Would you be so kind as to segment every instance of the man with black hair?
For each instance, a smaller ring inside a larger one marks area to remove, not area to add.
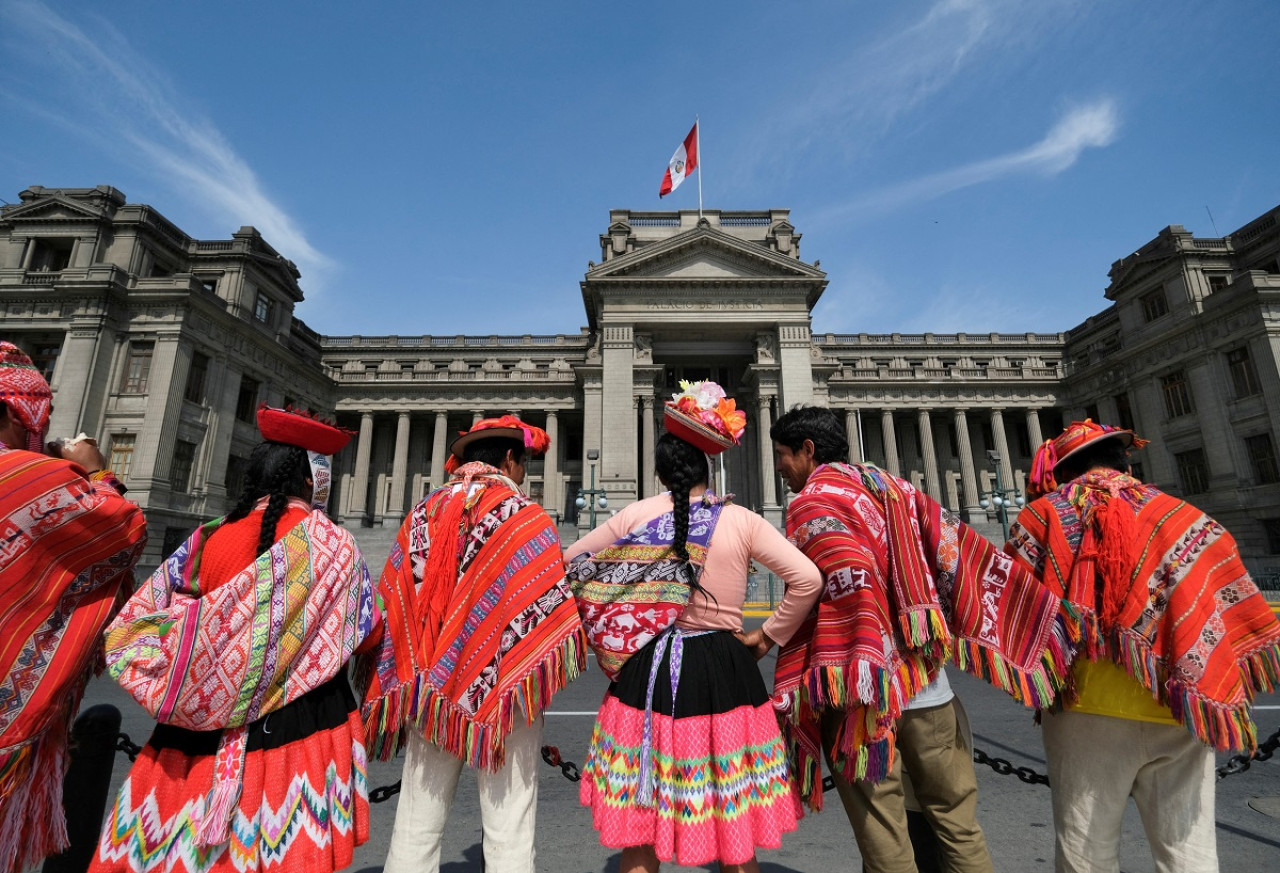
[[[992,871],[984,835],[976,820],[977,780],[962,724],[963,711],[940,665],[921,666],[916,689],[897,689],[906,704],[896,722],[896,755],[892,767],[880,780],[846,778],[839,748],[849,707],[830,707],[820,714],[822,752],[854,831],[867,873],[916,871],[917,865],[904,793],[904,772],[937,841],[938,858],[932,857],[930,840],[921,839],[920,869],[937,869],[937,859],[950,871]],[[842,502],[851,492],[836,487],[806,488],[817,473],[819,480],[866,472],[886,483],[894,477],[868,465],[849,465],[845,429],[833,412],[821,407],[799,407],[786,413],[771,427],[777,470],[797,497],[788,513],[787,533],[822,570],[827,583],[826,600],[847,581],[856,587],[881,587],[884,592],[878,599],[885,607],[892,603],[887,555],[870,530],[839,521],[848,517],[847,507],[822,504]],[[815,621],[793,637],[803,645],[814,645]],[[823,520],[803,526],[797,521],[815,510]],[[907,492],[912,486],[897,479],[895,491]],[[798,665],[807,658],[794,651],[791,661]],[[782,660],[789,652],[785,649],[779,660],[779,674],[786,673]],[[907,648],[899,634],[898,645]]]
[[[378,586],[386,609],[387,634],[362,673],[366,679],[365,714],[370,750],[386,761],[405,743],[406,756],[401,793],[385,871],[438,871],[442,837],[463,764],[477,770],[486,868],[497,873],[533,873],[534,835],[542,714],[556,693],[586,668],[586,642],[565,573],[560,541],[550,516],[521,491],[528,457],[545,452],[551,442],[544,431],[509,415],[480,421],[453,442],[447,470],[453,477],[415,506],[401,527]]]
[[[1074,693],[1061,710],[1044,715],[1043,736],[1052,790],[1057,872],[1116,870],[1123,812],[1131,795],[1135,801],[1158,869],[1170,873],[1203,873],[1218,870],[1214,810],[1214,751],[1253,750],[1257,740],[1249,706],[1256,691],[1271,691],[1280,680],[1280,626],[1243,566],[1231,534],[1197,508],[1130,476],[1129,449],[1148,445],[1131,431],[1085,420],[1074,423],[1037,450],[1028,484],[1029,503],[1019,515],[1005,548],[1078,613],[1086,633],[1073,667]]]

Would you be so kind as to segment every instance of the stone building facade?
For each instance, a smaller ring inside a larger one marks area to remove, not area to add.
[[[1280,561],[1280,481],[1274,436],[1280,429],[1280,369],[1272,299],[1280,289],[1280,207],[1222,239],[1197,239],[1176,225],[1112,267],[1108,308],[1070,331],[1051,334],[822,334],[811,315],[828,282],[818,261],[805,261],[788,210],[644,212],[614,209],[580,287],[586,325],[555,335],[458,335],[318,336],[293,314],[302,297],[297,270],[249,227],[219,241],[192,240],[154,211],[105,186],[93,189],[28,189],[0,213],[0,334],[26,348],[45,368],[56,391],[55,436],[82,430],[98,437],[152,521],[151,562],[200,520],[224,511],[237,491],[244,458],[256,439],[251,413],[259,402],[295,403],[333,413],[358,435],[338,458],[333,513],[352,526],[395,528],[413,501],[442,480],[448,441],[478,418],[513,412],[549,431],[554,449],[529,469],[529,491],[566,524],[588,524],[573,504],[579,489],[603,489],[612,508],[657,492],[651,449],[661,429],[661,405],[683,379],[713,378],[725,385],[750,418],[745,444],[723,456],[722,483],[741,502],[781,524],[786,494],[773,469],[767,427],[784,410],[802,403],[826,404],[843,416],[855,457],[882,464],[980,524],[996,520],[979,504],[993,492],[1021,493],[1035,446],[1069,419],[1088,415],[1133,426],[1155,442],[1138,457],[1145,476],[1176,493],[1186,493],[1237,532],[1257,567]]]

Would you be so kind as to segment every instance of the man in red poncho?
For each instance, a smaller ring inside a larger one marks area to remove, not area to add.
[[[0,848],[0,872],[24,870],[68,845],[61,793],[66,768],[68,731],[88,679],[101,659],[102,631],[119,604],[118,598],[146,541],[142,511],[121,496],[121,488],[92,440],[79,440],[60,450],[61,457],[49,457],[44,448],[53,394],[28,357],[14,345],[0,340],[0,676]]]
[[[1122,816],[1129,796],[1134,797],[1159,870],[1201,873],[1218,870],[1214,818],[1214,750],[1252,750],[1257,742],[1249,707],[1255,692],[1274,690],[1280,677],[1280,626],[1243,566],[1233,538],[1222,526],[1190,504],[1129,476],[1129,449],[1147,445],[1130,430],[1077,421],[1037,451],[1027,491],[1034,499],[1020,514],[1005,548],[1080,614],[1085,635],[1073,667],[1074,688],[1063,711],[1045,715],[1043,735],[1051,782],[1058,872],[1117,869]]]

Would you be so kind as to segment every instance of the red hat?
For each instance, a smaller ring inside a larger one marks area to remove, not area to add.
[[[42,451],[44,435],[48,429],[52,395],[50,386],[28,356],[17,346],[7,341],[0,341],[0,400],[28,433],[28,446],[24,447],[37,452]]]
[[[333,455],[347,445],[354,431],[332,425],[320,420],[312,413],[291,409],[272,408],[264,404],[257,412],[258,427],[265,440],[287,444],[325,455]]]
[[[514,415],[507,414],[497,418],[482,419],[474,423],[468,431],[463,432],[455,439],[450,447],[451,456],[446,463],[445,471],[452,473],[462,461],[465,448],[476,440],[492,438],[506,438],[520,440],[531,455],[543,455],[550,446],[550,437],[544,430],[522,421]]]
[[[746,414],[736,409],[736,401],[726,397],[724,389],[712,380],[695,382],[680,381],[682,391],[664,404],[664,423],[667,431],[711,455],[716,455],[739,443],[745,430]]]
[[[1105,439],[1118,439],[1125,447],[1144,448],[1150,441],[1136,436],[1132,430],[1094,423],[1091,419],[1074,422],[1058,436],[1051,440],[1047,440],[1037,449],[1028,481],[1028,496],[1033,499],[1055,490],[1059,485],[1054,476],[1057,467],[1070,457],[1091,445]]]

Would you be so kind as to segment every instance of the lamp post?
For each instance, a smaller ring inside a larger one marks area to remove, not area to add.
[[[590,448],[587,453],[587,458],[590,463],[591,472],[590,477],[591,486],[585,489],[579,488],[574,505],[580,510],[585,509],[589,506],[589,525],[593,530],[596,525],[596,513],[597,507],[601,510],[607,509],[608,505],[604,487],[597,490],[595,477],[596,465],[600,455],[599,450]]]
[[[987,450],[987,457],[993,464],[995,473],[994,486],[991,490],[980,492],[979,506],[984,510],[988,510],[994,506],[998,518],[1001,524],[1003,537],[1001,545],[1009,539],[1008,509],[1010,505],[1015,505],[1020,508],[1025,504],[1025,497],[1015,489],[1001,487],[1000,467],[1001,461],[1000,455],[992,450]]]

